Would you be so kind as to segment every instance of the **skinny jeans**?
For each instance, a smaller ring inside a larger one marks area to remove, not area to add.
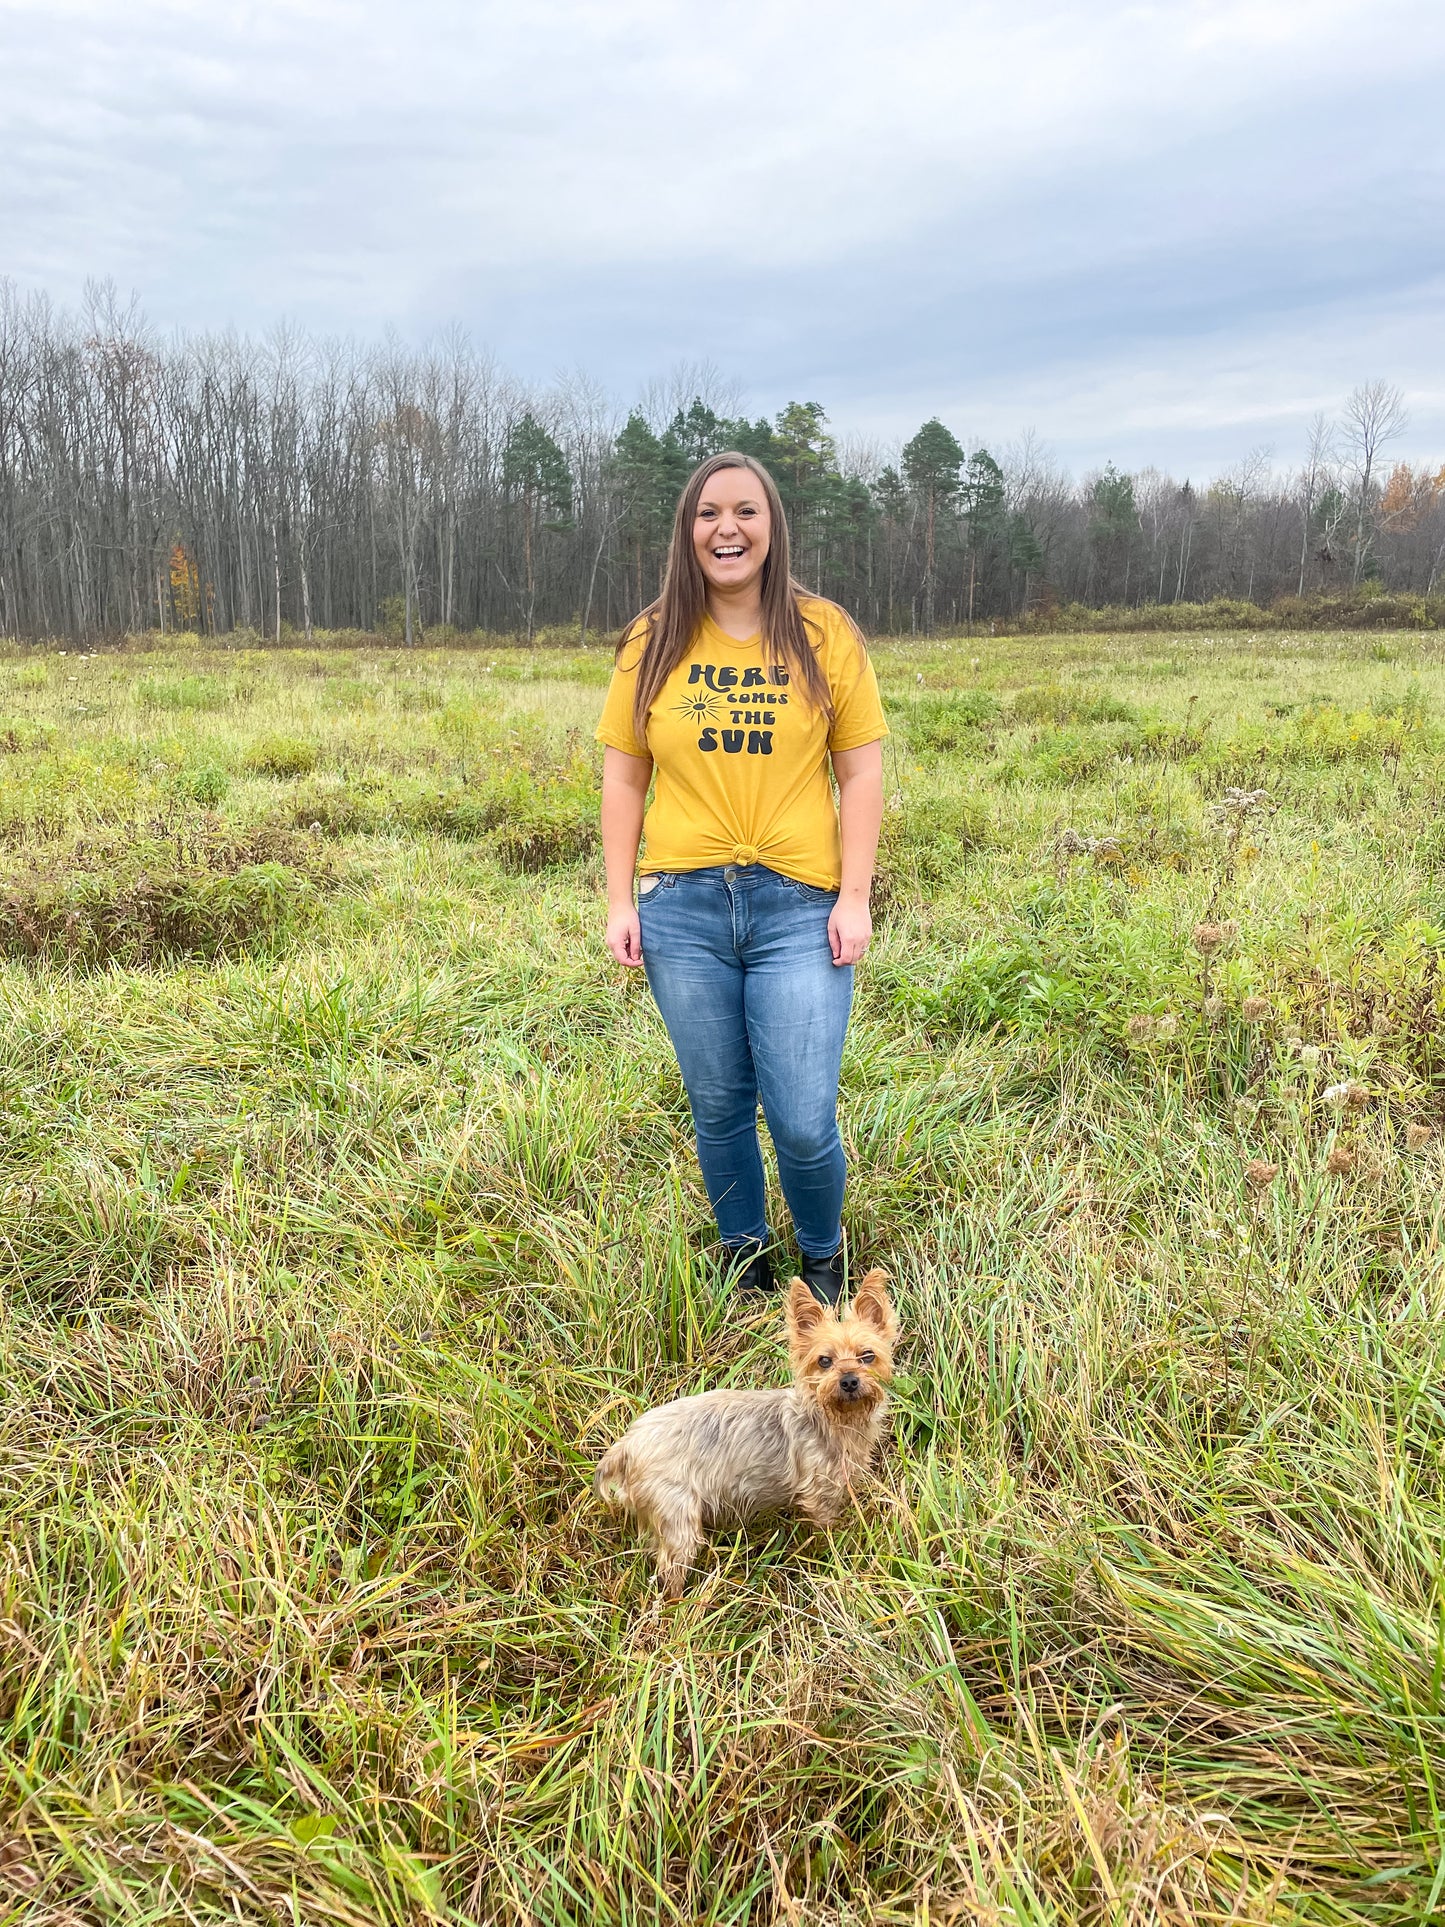
[[[802,883],[759,865],[733,865],[642,877],[637,898],[645,973],[674,1047],[688,1096],[702,1173],[723,1243],[736,1248],[770,1240],[757,1123],[759,1099],[775,1146],[780,1180],[803,1255],[826,1259],[839,1249],[846,1164],[837,1124],[837,1098],[842,1050],[851,1008],[854,969],[833,964],[826,926],[838,893]]]

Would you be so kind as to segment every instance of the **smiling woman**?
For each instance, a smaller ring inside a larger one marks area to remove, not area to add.
[[[824,1303],[838,1304],[846,1280],[841,1217],[846,1171],[836,1117],[838,1078],[852,995],[852,969],[871,939],[869,896],[882,808],[882,738],[886,732],[874,674],[857,628],[839,606],[808,595],[791,578],[786,520],[773,478],[756,461],[733,451],[712,457],[693,473],[678,503],[662,593],[624,634],[598,733],[605,747],[601,824],[609,888],[608,949],[623,966],[643,966],[672,1040],[689,1096],[701,1167],[733,1276],[748,1294],[774,1286],[757,1119],[761,1098],[810,1288]],[[647,847],[633,895],[643,833]]]

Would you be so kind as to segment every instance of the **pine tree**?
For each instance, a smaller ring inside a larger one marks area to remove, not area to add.
[[[529,411],[513,427],[503,450],[501,473],[503,489],[514,500],[520,499],[523,521],[526,604],[526,632],[529,643],[535,631],[536,574],[535,569],[535,540],[542,527],[560,529],[570,525],[574,481],[561,447]]]
[[[989,560],[999,559],[1007,524],[1005,481],[1002,470],[988,451],[981,448],[969,459],[960,492],[967,525],[967,565],[965,591],[967,618],[971,625],[974,619],[981,554],[984,558],[985,591],[989,585]]]
[[[662,437],[656,436],[640,413],[633,411],[616,439],[611,467],[619,494],[619,533],[630,558],[634,605],[641,609],[651,598],[646,563],[665,547],[672,509],[677,451],[668,447]]]
[[[964,449],[938,418],[931,418],[905,446],[902,453],[904,477],[912,494],[923,506],[925,522],[924,627],[931,634],[935,626],[936,528],[939,512],[947,512],[957,504],[960,491],[960,474],[964,461]]]
[[[1089,495],[1090,511],[1087,538],[1107,583],[1117,571],[1119,557],[1124,559],[1122,594],[1127,598],[1133,540],[1140,530],[1132,475],[1119,473],[1110,462],[1095,480]]]
[[[788,520],[797,566],[801,571],[805,554],[814,555],[814,574],[821,574],[821,543],[836,474],[836,448],[832,437],[826,431],[827,412],[817,403],[792,402],[779,412],[772,437],[771,466]]]

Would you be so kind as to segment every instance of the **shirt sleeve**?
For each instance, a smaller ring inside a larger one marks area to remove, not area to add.
[[[840,621],[830,636],[829,667],[835,710],[828,746],[830,751],[846,751],[881,739],[889,734],[880,698],[876,675],[871,661],[847,624]]]
[[[637,668],[641,657],[640,639],[630,635],[625,641],[617,659],[595,734],[596,740],[638,758],[649,758],[650,752],[645,742],[639,740],[635,732],[633,712]]]

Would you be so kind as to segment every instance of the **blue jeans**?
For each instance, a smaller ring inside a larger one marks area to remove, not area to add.
[[[757,1119],[759,1097],[773,1139],[782,1187],[801,1249],[809,1257],[829,1257],[839,1248],[846,1168],[836,1117],[841,1054],[851,1007],[853,969],[833,964],[826,925],[838,896],[756,865],[717,867],[641,878],[637,900],[645,971],[678,1058],[692,1113],[700,1165],[723,1243],[735,1247],[769,1239]]]

